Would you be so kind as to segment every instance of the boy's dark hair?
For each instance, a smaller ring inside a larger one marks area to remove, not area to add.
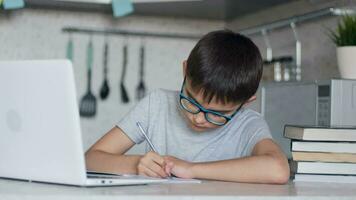
[[[215,97],[218,102],[227,103],[243,103],[256,93],[262,74],[263,67],[261,55],[257,46],[248,38],[240,34],[227,30],[220,30],[208,33],[202,38],[198,42],[191,52],[188,58],[187,63],[186,75],[190,82],[192,89],[196,92],[203,91],[203,96],[209,103]]]

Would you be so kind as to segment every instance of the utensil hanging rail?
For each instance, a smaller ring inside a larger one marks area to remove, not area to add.
[[[297,23],[310,20],[327,16],[338,15],[352,15],[356,14],[356,9],[351,7],[337,8],[330,7],[324,9],[313,11],[305,14],[294,16],[284,19],[279,20],[269,23],[256,26],[253,27],[240,30],[239,32],[246,35],[260,34],[262,29],[263,30],[267,31],[269,30],[281,28],[290,26],[291,23]]]
[[[114,35],[132,36],[143,37],[145,37],[164,38],[185,39],[198,40],[203,36],[201,35],[181,34],[161,33],[145,32],[135,31],[131,31],[115,29],[98,29],[94,28],[76,27],[65,27],[61,29],[64,32],[71,33],[92,34]]]

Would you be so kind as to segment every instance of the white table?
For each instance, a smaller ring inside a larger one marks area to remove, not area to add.
[[[0,179],[0,200],[112,200],[116,199],[129,200],[156,200],[167,199],[171,200],[202,199],[206,200],[219,199],[293,199],[309,199],[313,200],[326,199],[335,199],[339,200],[348,199],[356,200],[356,184],[314,183],[301,182],[297,183],[290,182],[289,184],[283,185],[251,184],[225,182],[205,181],[200,184],[162,184],[134,186],[126,186],[104,187],[88,188],[29,182]]]

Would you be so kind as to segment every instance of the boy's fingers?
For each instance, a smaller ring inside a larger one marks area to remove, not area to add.
[[[161,177],[163,177],[163,178],[168,176],[168,174],[164,171],[164,167],[162,167],[156,163],[152,163],[149,167],[149,168]]]
[[[167,164],[164,168],[167,175],[168,174],[170,177],[170,170]]]
[[[147,167],[143,165],[141,166],[141,170],[140,174],[152,177],[160,178],[160,176],[156,173]]]
[[[154,162],[155,162],[162,167],[166,166],[165,165],[165,161],[164,158],[156,153],[154,153],[153,155],[152,153],[152,158]]]
[[[167,163],[167,165],[165,167],[165,172],[170,176],[171,176],[171,172],[173,167],[174,167],[174,164],[171,162]]]
[[[164,166],[166,165],[164,161],[163,157],[154,152],[148,152],[145,156],[140,162],[145,166],[154,172],[161,177],[166,177],[169,175],[164,172]]]
[[[147,165],[151,162],[153,161],[154,162],[163,167],[165,164],[164,160],[161,156],[154,152],[149,152],[139,161],[145,163]]]

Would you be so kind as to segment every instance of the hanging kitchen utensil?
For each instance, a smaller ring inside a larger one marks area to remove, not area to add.
[[[91,91],[91,80],[92,76],[93,58],[93,47],[92,38],[90,38],[87,48],[87,90],[86,94],[82,97],[80,105],[80,115],[84,117],[91,117],[95,116],[96,112],[96,99],[92,92]]]
[[[275,65],[274,66],[274,81],[278,82],[283,81],[291,81],[291,64],[293,61],[293,57],[291,56],[283,56],[279,57],[276,57],[272,59],[271,64]]]
[[[139,83],[136,89],[136,99],[139,100],[143,98],[145,96],[146,92],[146,88],[144,82],[144,65],[145,53],[145,49],[143,45],[141,45],[140,50],[140,61],[139,78]]]
[[[263,69],[262,80],[265,81],[273,81],[274,79],[274,71],[275,65],[274,67],[274,62],[272,54],[272,49],[271,42],[270,42],[267,30],[263,29],[262,30],[261,32],[266,46],[266,59],[264,60],[263,67],[264,65]]]
[[[66,58],[71,61],[73,62],[74,51],[73,42],[72,36],[70,35],[67,43],[66,52]]]
[[[104,80],[102,86],[100,90],[100,96],[102,100],[105,100],[108,96],[110,92],[110,88],[109,88],[107,75],[108,71],[108,54],[109,48],[107,40],[105,40],[104,50],[103,59],[103,70]]]
[[[266,47],[267,47],[266,52],[266,60],[264,60],[264,66],[262,78],[263,81],[273,81],[277,82],[284,81],[291,81],[291,64],[293,60],[294,59],[290,56],[273,57],[272,54],[272,47],[268,36],[268,32],[264,29],[262,30],[262,34]]]
[[[301,43],[296,27],[296,25],[293,21],[290,25],[292,29],[295,40],[295,67],[293,68],[294,76],[297,81],[301,81]]]
[[[128,103],[129,101],[129,97],[126,88],[124,84],[124,80],[125,80],[127,66],[128,54],[128,46],[125,44],[123,48],[123,66],[121,76],[120,83],[120,87],[121,101],[124,103]]]
[[[292,70],[294,65],[293,61],[294,61],[292,56],[283,56],[279,58],[279,59],[281,63],[282,69],[282,80],[285,81],[294,81],[293,77],[292,76]]]

